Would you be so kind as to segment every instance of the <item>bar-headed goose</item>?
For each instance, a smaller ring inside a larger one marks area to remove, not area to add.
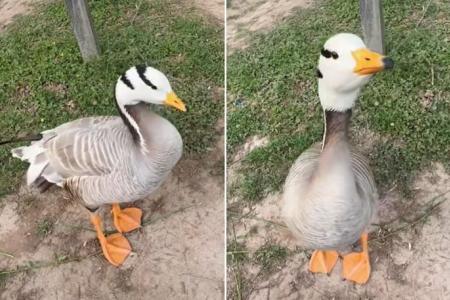
[[[320,102],[323,108],[325,125],[322,143],[315,144],[302,153],[291,168],[285,184],[283,198],[283,215],[286,223],[302,247],[315,250],[311,258],[309,268],[313,272],[330,273],[337,260],[339,251],[343,251],[360,239],[363,252],[355,252],[343,256],[343,277],[361,284],[367,282],[370,274],[370,265],[366,230],[375,212],[377,197],[376,187],[367,160],[349,145],[348,130],[353,107],[362,87],[368,82],[372,74],[393,67],[393,60],[367,49],[364,43],[358,36],[347,33],[340,33],[327,40],[321,52],[317,71]]]
[[[130,231],[140,227],[142,212],[139,208],[120,209],[119,203],[135,201],[149,195],[158,188],[181,157],[182,151],[182,139],[176,128],[167,120],[149,110],[147,103],[166,105],[174,107],[182,111],[186,111],[185,105],[174,93],[166,76],[154,68],[140,65],[131,68],[118,78],[115,90],[116,103],[120,116],[88,117],[63,124],[55,128],[42,132],[41,138],[30,145],[12,150],[13,156],[30,163],[27,173],[27,185],[36,185],[41,188],[53,184],[63,187],[69,192],[73,199],[81,203],[91,211],[91,220],[96,230],[104,255],[109,262],[116,266],[121,265],[131,251],[130,243],[121,233]],[[115,227],[120,232],[104,237],[100,216],[95,212],[103,204],[113,204],[112,212]]]

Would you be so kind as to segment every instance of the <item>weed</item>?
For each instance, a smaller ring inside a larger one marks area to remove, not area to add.
[[[36,233],[39,237],[43,238],[45,237],[52,232],[54,224],[52,220],[46,218],[46,219],[43,220],[38,222],[36,228]]]
[[[263,272],[268,273],[272,272],[276,268],[284,263],[288,255],[288,250],[284,247],[275,244],[267,243],[261,247],[255,252],[253,256],[253,260],[260,265]]]

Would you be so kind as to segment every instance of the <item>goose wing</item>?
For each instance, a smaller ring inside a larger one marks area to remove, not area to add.
[[[95,208],[101,205],[116,202],[129,202],[141,199],[148,195],[149,187],[143,184],[139,184],[139,180],[133,180],[133,174],[129,168],[125,168],[123,169],[114,171],[104,175],[97,175],[91,176],[87,175],[83,176],[75,176],[65,180],[63,186],[69,193],[72,199],[79,202],[88,207]]]
[[[50,163],[50,168],[64,178],[69,178],[73,176],[96,175],[107,174],[111,172],[122,165],[123,159],[130,150],[133,145],[130,135],[120,118],[102,118],[101,119],[89,118],[78,120],[61,126],[52,131],[45,133],[44,137],[50,136],[42,145],[46,152],[44,152]]]
[[[110,174],[115,168],[120,168],[124,160],[133,145],[129,132],[119,117],[88,117],[63,124],[55,128],[42,132],[43,138],[38,141],[32,142],[30,146],[19,147],[12,150],[12,155],[31,164],[27,172],[27,185],[36,182],[41,177],[52,183],[62,185],[64,179],[74,176]]]

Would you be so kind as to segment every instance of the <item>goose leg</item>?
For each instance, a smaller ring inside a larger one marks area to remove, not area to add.
[[[338,253],[335,251],[329,251],[315,250],[312,255],[309,265],[309,270],[314,273],[330,273],[335,265],[338,259]]]
[[[362,252],[355,252],[345,255],[343,259],[343,270],[342,275],[345,279],[353,281],[360,284],[365,284],[368,280],[370,275],[371,269],[368,251],[368,234],[364,232],[361,236],[360,240],[362,248]]]
[[[100,216],[96,213],[91,213],[91,221],[95,228],[97,235],[99,241],[104,255],[107,260],[114,266],[118,266],[122,264],[131,252],[131,247],[127,239],[120,233],[111,234],[106,237],[103,232],[102,226],[102,222]]]
[[[116,228],[119,232],[129,232],[136,229],[141,226],[142,209],[132,207],[130,208],[121,209],[119,203],[112,204],[112,212],[113,216],[114,224]]]

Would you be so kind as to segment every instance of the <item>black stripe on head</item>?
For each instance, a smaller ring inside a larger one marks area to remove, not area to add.
[[[321,53],[321,55],[325,57],[325,58],[329,58],[332,57],[333,59],[337,59],[339,56],[336,52],[327,50],[328,49],[322,48]]]
[[[126,76],[125,72],[122,76],[121,74],[120,80],[129,87],[129,88],[134,90],[134,86],[132,84]]]
[[[323,78],[323,75],[319,69],[316,69],[316,76],[319,78]]]
[[[145,65],[137,65],[136,67],[138,74],[142,81],[153,89],[156,90],[157,88],[152,82],[148,80],[149,79],[145,76],[145,72],[147,68],[147,66]]]

